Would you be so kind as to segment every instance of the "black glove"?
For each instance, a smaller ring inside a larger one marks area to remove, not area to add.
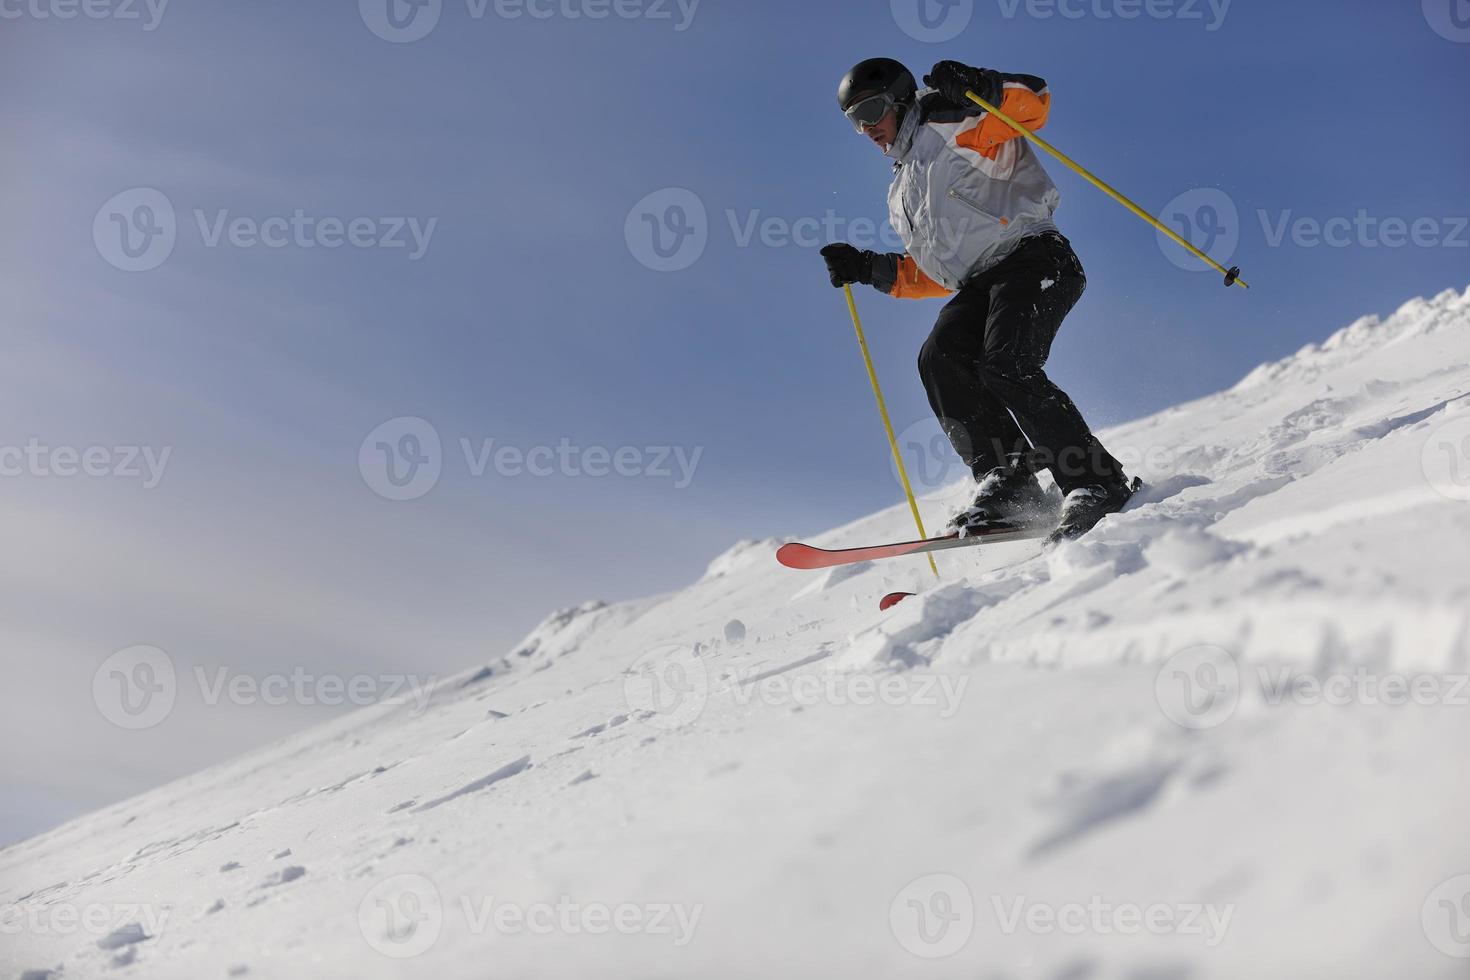
[[[967,89],[995,105],[999,84],[999,73],[987,69],[970,67],[956,61],[947,60],[936,63],[929,74],[924,77],[924,83],[937,90],[949,101],[962,106],[975,105],[966,96]]]
[[[847,243],[833,243],[822,248],[820,253],[826,263],[832,285],[839,288],[850,283],[872,284],[872,270],[875,253],[867,250],[860,250]]]

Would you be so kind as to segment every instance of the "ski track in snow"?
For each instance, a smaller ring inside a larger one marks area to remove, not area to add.
[[[1445,293],[1354,324],[1282,361],[1259,367],[1232,389],[1110,431],[1103,438],[1148,484],[1126,511],[1045,556],[1032,541],[942,553],[937,584],[922,557],[802,574],[775,565],[776,540],[739,542],[684,591],[612,606],[598,601],[554,613],[514,649],[439,685],[427,704],[371,707],[0,850],[0,909],[16,927],[0,934],[0,970],[30,980],[100,976],[398,977],[756,975],[1113,978],[1462,976],[1461,963],[1431,946],[1420,907],[1439,882],[1470,869],[1463,828],[1470,798],[1451,750],[1470,741],[1470,707],[1296,703],[1275,678],[1371,673],[1448,679],[1470,672],[1470,504],[1437,491],[1424,474],[1437,439],[1470,438],[1470,294]],[[1218,903],[1234,912],[1224,939],[1004,929],[997,909],[1019,897],[1031,902]],[[505,903],[670,903],[702,910],[691,939],[564,929],[545,936],[486,927],[466,911],[490,897]],[[894,932],[906,885],[938,871],[963,881],[973,900],[973,938],[948,959],[918,958]],[[1179,658],[1208,648],[1234,679],[1224,720],[1198,730],[1176,723],[1166,709]],[[825,548],[905,537],[908,507],[900,505],[807,540]],[[968,496],[959,485],[923,501],[930,522]],[[60,913],[103,909],[93,929],[60,928]],[[881,614],[878,597],[899,590],[919,593]],[[872,702],[884,684],[898,700]]]

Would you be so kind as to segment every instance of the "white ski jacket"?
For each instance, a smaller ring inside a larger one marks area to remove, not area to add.
[[[955,292],[969,279],[995,266],[1024,238],[1057,229],[1052,220],[1060,195],[1028,141],[1006,124],[973,104],[957,106],[932,89],[921,90],[886,154],[895,160],[895,175],[888,196],[890,221],[906,247],[905,254],[879,255],[874,263],[873,285],[885,293],[906,298],[922,298]],[[994,84],[978,94],[1030,130],[1045,124],[1050,98],[1045,81],[1034,76],[992,73]]]

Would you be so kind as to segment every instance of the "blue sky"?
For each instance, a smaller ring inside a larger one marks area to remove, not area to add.
[[[13,839],[324,717],[321,705],[207,705],[192,691],[162,724],[120,734],[96,708],[93,675],[112,652],[144,643],[166,651],[179,670],[451,673],[498,655],[553,607],[674,590],[739,538],[816,532],[899,500],[841,296],[824,281],[814,224],[847,230],[883,220],[888,165],[835,111],[836,80],[861,57],[896,56],[920,74],[943,57],[1047,78],[1054,98],[1046,136],[1152,211],[1209,222],[1254,287],[1249,293],[1176,266],[1151,230],[1058,165],[1059,222],[1089,270],[1089,290],[1060,333],[1049,369],[1100,428],[1215,390],[1360,316],[1470,281],[1470,138],[1462,118],[1470,70],[1470,2],[1073,0],[827,3],[630,0],[442,0],[388,24],[383,1],[102,3],[68,20],[66,0],[2,0],[0,4],[0,200],[8,220],[0,242],[6,357],[0,368],[0,447],[38,447],[4,480],[3,667],[23,692],[0,730],[7,795],[0,840]],[[857,295],[897,427],[922,426],[928,414],[913,362],[940,303],[893,301],[864,288]],[[409,500],[387,499],[369,476],[377,448],[425,431],[385,422],[423,418],[440,441],[431,488]],[[172,233],[172,250],[129,272],[116,221]],[[681,214],[693,242],[660,272],[648,227]],[[55,447],[107,450],[104,476],[68,475]],[[119,447],[169,454],[156,486],[129,474]],[[1385,219],[1418,222],[1419,244],[1384,245]],[[1338,245],[1314,241],[1312,223],[1337,221]]]

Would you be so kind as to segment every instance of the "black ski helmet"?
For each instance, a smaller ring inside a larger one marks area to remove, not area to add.
[[[858,63],[841,80],[837,94],[840,107],[844,113],[863,97],[879,94],[890,94],[898,105],[905,106],[912,101],[917,91],[916,81],[911,72],[900,62],[887,58],[871,58]]]

